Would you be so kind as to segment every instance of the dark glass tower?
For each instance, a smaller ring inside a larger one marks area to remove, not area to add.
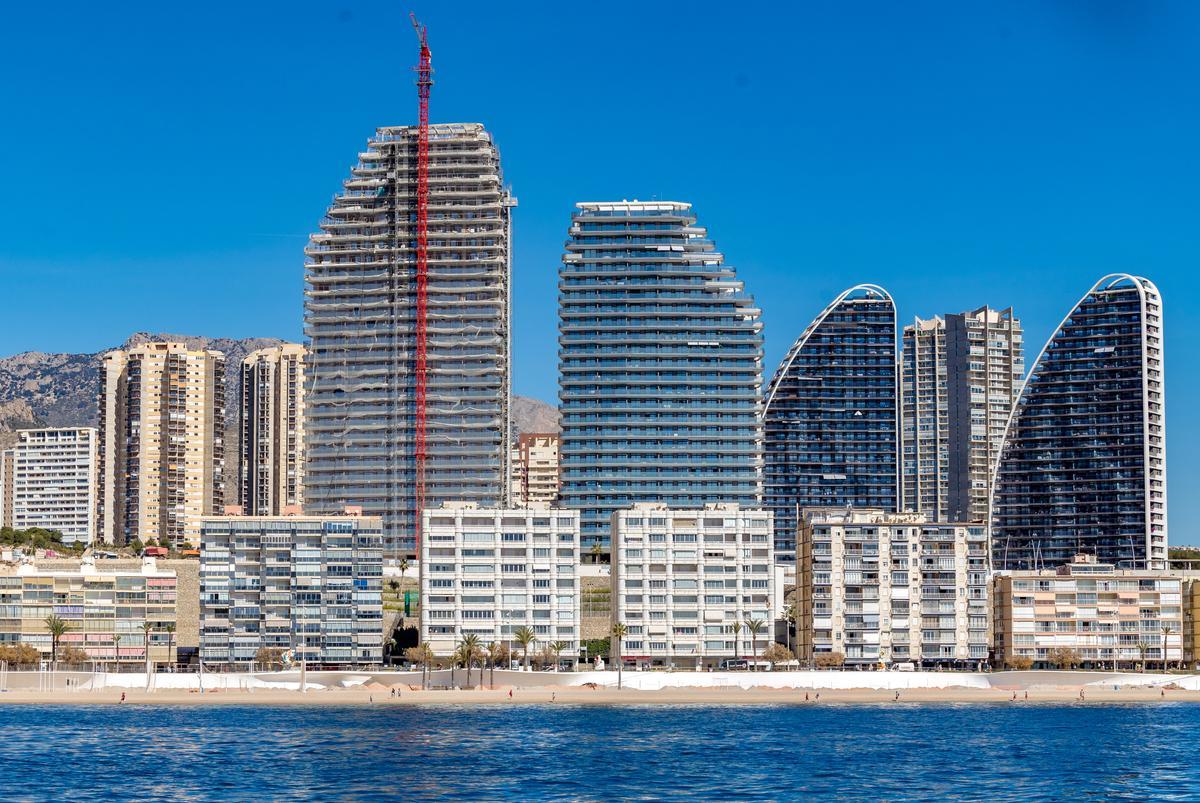
[[[879,286],[863,284],[849,289],[836,298],[793,344],[768,387],[764,409],[764,506],[775,514],[777,561],[792,562],[795,556],[798,509],[806,507],[873,507],[895,512],[898,502],[898,457],[896,327],[896,311],[892,298]]]
[[[1076,553],[1094,554],[1099,562],[1130,568],[1165,569],[1167,542],[1163,329],[1162,300],[1151,281],[1124,274],[1112,274],[1101,279],[1080,301],[1055,332],[1036,361],[1009,423],[997,470],[991,515],[994,569],[1003,570],[1051,568],[1071,562]]]
[[[560,276],[561,506],[580,509],[583,555],[598,557],[609,552],[612,513],[640,502],[659,502],[674,508],[703,508],[706,503],[727,502],[756,507],[760,491],[760,425],[762,336],[759,311],[686,202],[580,203],[573,218]]]

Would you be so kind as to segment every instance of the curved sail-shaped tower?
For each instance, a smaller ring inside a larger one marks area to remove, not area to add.
[[[385,556],[394,559],[415,549],[416,309],[416,234],[418,129],[414,125],[378,128],[307,246],[305,330],[312,343],[307,366],[305,508],[315,514],[337,514],[346,505],[360,505],[368,515],[383,515]],[[482,124],[432,124],[429,129],[426,449],[426,506],[457,500],[495,506],[507,498],[510,414],[510,211],[515,203],[503,182],[498,151]]]
[[[1099,561],[1129,568],[1166,568],[1167,542],[1163,328],[1162,298],[1152,281],[1126,274],[1109,274],[1096,283],[1060,324],[1034,364],[1009,421],[996,471],[990,518],[995,570],[1049,568],[1069,563],[1078,552],[1094,554]]]
[[[898,502],[898,396],[896,308],[891,296],[879,285],[861,284],[842,292],[809,326],[794,343],[768,386],[764,407],[764,506],[774,512],[777,561],[794,560],[798,510],[805,507],[856,506],[896,511]]]

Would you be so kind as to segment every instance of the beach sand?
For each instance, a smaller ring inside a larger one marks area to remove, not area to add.
[[[653,691],[557,686],[514,689],[510,698],[508,688],[416,691],[405,687],[393,698],[389,689],[350,688],[300,691],[271,689],[209,691],[202,693],[187,690],[125,691],[125,705],[376,705],[380,706],[441,705],[797,705],[943,703],[1003,703],[1015,705],[1049,703],[1101,704],[1143,702],[1157,703],[1200,702],[1200,691],[1166,690],[1165,695],[1157,688],[1126,687],[1115,691],[1111,686],[1084,688],[1085,700],[1079,699],[1079,688],[1041,688],[1017,692],[1017,701],[1012,701],[1013,690],[954,687],[943,689],[927,688],[902,690],[898,701],[894,690],[854,689],[828,689],[817,691],[800,689],[672,688]],[[113,688],[95,691],[61,691],[47,692],[17,690],[0,693],[0,704],[64,704],[68,705],[121,704],[122,689]]]

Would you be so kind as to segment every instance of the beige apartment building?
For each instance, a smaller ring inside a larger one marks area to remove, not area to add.
[[[840,654],[848,666],[911,663],[926,667],[972,668],[989,659],[988,542],[984,524],[929,522],[923,514],[897,514],[871,508],[805,508],[802,513],[797,545],[797,619],[798,651],[801,662],[812,661],[821,654]]]
[[[1177,664],[1183,657],[1184,621],[1181,577],[1160,571],[1116,569],[1112,564],[1098,563],[1093,555],[1077,555],[1073,562],[1052,570],[1016,571],[996,575],[993,581],[995,663],[1010,664],[1014,658],[1029,658],[1036,668],[1052,668],[1055,650],[1072,650],[1085,667],[1133,669],[1145,662],[1151,667]]]
[[[560,475],[559,447],[560,439],[557,433],[526,433],[520,435],[513,447],[511,456],[512,474],[511,488],[512,504],[516,507],[524,507],[533,504],[553,504],[558,500]]]
[[[100,482],[99,541],[121,544],[136,540],[176,545],[199,543],[199,518],[222,512],[224,487],[224,419],[225,405],[224,356],[218,351],[191,348],[182,342],[144,343],[128,350],[115,350],[101,357],[100,398]]]
[[[61,637],[60,648],[73,647],[86,653],[90,660],[144,667],[148,646],[150,662],[157,664],[175,663],[182,634],[178,633],[177,602],[179,580],[175,571],[158,566],[152,557],[128,568],[100,567],[87,556],[73,568],[37,566],[31,563],[0,564],[0,644],[24,643],[38,649],[44,660],[51,660],[53,643],[44,621],[53,614],[68,622],[67,632]],[[151,627],[148,635],[143,626],[148,622]]]
[[[303,506],[304,445],[304,393],[306,348],[298,344],[283,344],[252,352],[244,358],[241,368],[239,428],[240,478],[240,505],[247,515],[261,516],[282,515],[286,507]]]

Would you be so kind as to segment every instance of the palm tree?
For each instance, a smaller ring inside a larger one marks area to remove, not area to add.
[[[56,615],[52,614],[44,620],[46,628],[52,639],[52,664],[56,669],[59,644],[61,638],[71,627],[67,622]]]
[[[558,671],[559,667],[559,659],[562,651],[568,648],[569,644],[564,641],[555,641],[548,646],[553,653],[555,658],[555,671]]]
[[[788,651],[793,653],[792,657],[795,658],[797,657],[792,649],[791,640],[791,633],[792,627],[797,623],[797,612],[794,604],[788,604],[785,609],[784,615],[784,619],[786,623],[786,640]]]
[[[757,638],[759,634],[765,626],[765,621],[761,619],[751,619],[746,622],[746,626],[751,635],[752,643],[752,653],[756,663],[758,659],[757,646]]]
[[[618,622],[612,626],[611,633],[616,642],[616,660],[618,671],[618,689],[622,689],[622,678],[623,660],[621,648],[622,639],[627,635],[628,629],[625,624]]]
[[[494,674],[496,657],[500,648],[500,644],[494,641],[489,644],[487,649],[489,662],[489,686],[494,687]]]
[[[1136,645],[1140,655],[1140,671],[1144,673],[1146,666],[1146,654],[1149,648],[1149,643],[1141,639]]]
[[[514,640],[523,648],[523,663],[524,671],[529,672],[528,650],[530,644],[536,641],[537,637],[531,627],[523,626],[514,631]]]
[[[176,624],[172,622],[165,625],[164,628],[168,635],[168,659],[170,662],[173,648],[173,640],[176,629]]]
[[[1161,627],[1162,633],[1162,648],[1163,652],[1162,656],[1163,664],[1163,670],[1165,673],[1168,669],[1167,648],[1168,637],[1173,633],[1173,628],[1169,625],[1164,625]]]
[[[594,543],[591,549],[591,553],[593,560],[593,564],[599,564],[602,550],[599,543]]]
[[[460,647],[466,668],[467,676],[466,680],[467,686],[470,686],[471,672],[472,664],[479,654],[480,650],[480,641],[478,635],[472,633],[464,635],[460,643]],[[480,667],[480,683],[482,686],[482,667]]]
[[[150,635],[153,630],[153,625],[150,621],[145,621],[142,626],[142,630],[144,635],[144,648],[147,679],[148,684],[151,673],[151,659],[149,649],[149,639]]]
[[[742,626],[740,620],[735,620],[732,625],[732,629],[735,637],[735,659],[740,657],[740,631]]]

